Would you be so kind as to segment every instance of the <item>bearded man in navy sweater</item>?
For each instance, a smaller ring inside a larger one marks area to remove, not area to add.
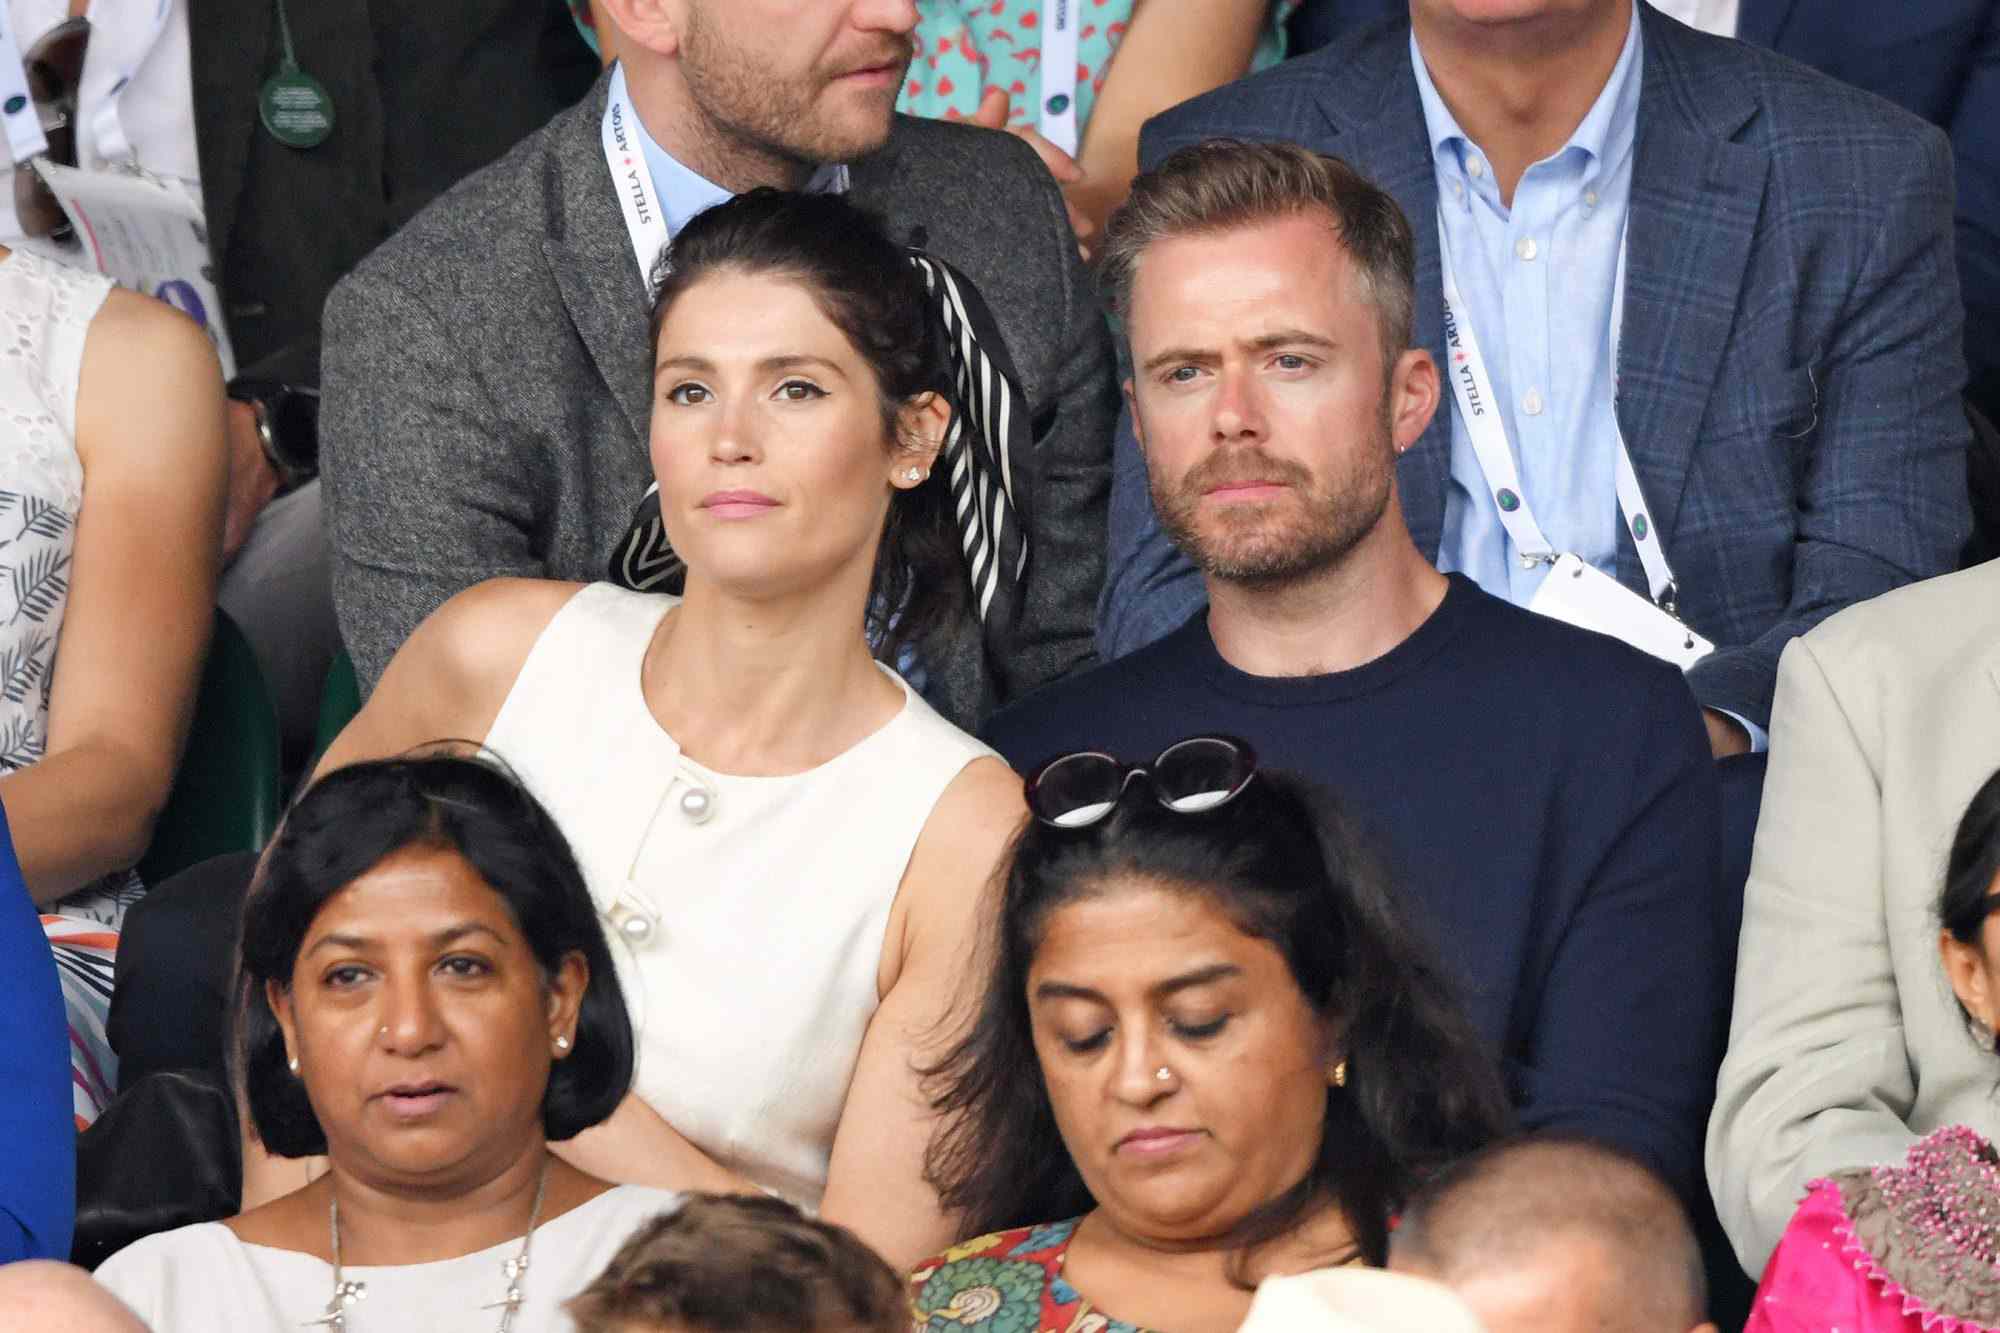
[[[1264,763],[1298,771],[1330,787],[1376,836],[1410,916],[1452,968],[1471,1016],[1503,1064],[1525,1128],[1581,1133],[1636,1152],[1691,1196],[1720,1047],[1732,950],[1717,890],[1717,780],[1701,715],[1680,672],[1619,642],[1521,610],[1429,565],[1407,531],[1396,492],[1395,457],[1421,436],[1439,404],[1440,374],[1428,352],[1411,347],[1415,260],[1411,228],[1393,199],[1341,163],[1297,147],[1213,141],[1182,150],[1139,181],[1106,240],[1103,279],[1131,337],[1133,377],[1125,386],[1163,527],[1205,576],[1209,605],[1174,633],[1128,657],[1050,686],[991,720],[985,737],[1023,771],[1056,754],[1090,747],[1142,762],[1186,735],[1219,731],[1247,739]]]

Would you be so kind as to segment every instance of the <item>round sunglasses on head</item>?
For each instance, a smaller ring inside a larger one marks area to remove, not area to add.
[[[1089,827],[1110,816],[1132,780],[1142,774],[1159,805],[1180,814],[1198,814],[1223,806],[1243,792],[1256,772],[1256,755],[1247,742],[1226,735],[1205,735],[1185,739],[1167,747],[1148,764],[1128,764],[1102,751],[1082,751],[1059,756],[1040,765],[1025,783],[1025,798],[1032,814],[1046,825],[1067,829]]]

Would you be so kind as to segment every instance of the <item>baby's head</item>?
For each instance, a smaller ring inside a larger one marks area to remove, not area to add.
[[[849,1231],[805,1216],[790,1204],[766,1197],[690,1195],[682,1206],[643,1225],[621,1248],[601,1275],[566,1305],[578,1333],[907,1333],[910,1316],[903,1284],[885,1262]]]

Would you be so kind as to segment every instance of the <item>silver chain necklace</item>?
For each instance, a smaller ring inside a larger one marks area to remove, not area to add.
[[[515,1315],[524,1298],[521,1281],[529,1267],[531,1245],[543,1202],[548,1172],[548,1159],[545,1153],[527,1225],[518,1254],[503,1263],[503,1272],[507,1284],[503,1299],[479,1308],[501,1310],[497,1333],[510,1333]],[[331,1333],[346,1333],[346,1313],[349,1308],[366,1297],[366,1282],[346,1280],[343,1273],[337,1193],[331,1190],[329,1210],[334,1286],[323,1316],[306,1322],[304,1327],[324,1327]]]

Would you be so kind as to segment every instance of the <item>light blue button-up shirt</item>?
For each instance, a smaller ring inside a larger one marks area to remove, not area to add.
[[[712,182],[673,157],[651,135],[640,116],[633,114],[631,118],[671,239],[697,214],[734,198],[734,192]],[[849,187],[849,171],[845,164],[821,165],[805,186],[808,192],[845,194]],[[622,64],[614,70],[608,96],[614,101],[623,100],[629,108],[631,104]]]
[[[1551,545],[1615,575],[1619,519],[1615,482],[1616,430],[1613,374],[1608,337],[1616,269],[1629,201],[1642,63],[1640,26],[1635,11],[1620,58],[1597,99],[1562,149],[1528,168],[1516,187],[1511,208],[1502,202],[1491,164],[1462,130],[1438,93],[1412,35],[1411,56],[1433,152],[1444,244],[1449,246],[1465,318],[1478,337],[1528,503]],[[1450,471],[1438,566],[1466,573],[1487,591],[1525,607],[1547,573],[1546,564],[1524,569],[1504,527],[1454,397],[1446,390],[1451,420]]]
[[[1479,343],[1528,502],[1547,541],[1615,577],[1620,523],[1615,477],[1617,429],[1610,325],[1619,258],[1629,206],[1643,59],[1641,28],[1635,5],[1623,49],[1604,88],[1561,150],[1529,167],[1515,188],[1511,208],[1501,200],[1491,164],[1449,111],[1429,74],[1413,32],[1411,58],[1433,154],[1442,242],[1449,248],[1463,312]],[[1437,567],[1464,572],[1488,592],[1526,607],[1549,571],[1545,563],[1523,568],[1482,472],[1455,397],[1447,386],[1443,409],[1452,413],[1449,479]],[[1768,744],[1764,730],[1737,717],[1760,752]]]

